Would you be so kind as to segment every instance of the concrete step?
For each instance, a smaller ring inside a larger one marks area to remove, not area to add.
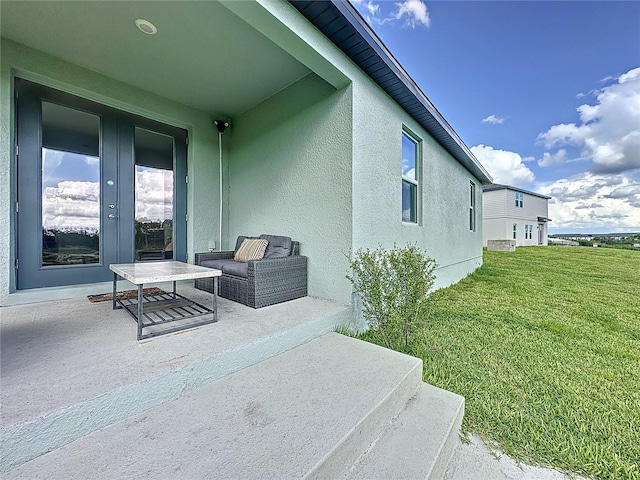
[[[153,407],[94,432],[5,472],[2,479],[35,478],[57,479],[166,478],[279,478],[334,478],[343,476],[415,394],[421,384],[422,362],[417,359],[331,332],[300,346],[189,391],[177,398]]]
[[[464,413],[464,398],[458,395],[427,384],[423,383],[401,413],[394,419],[353,467],[345,477],[351,480],[396,479],[439,479],[443,477],[456,446],[460,442],[459,433]]]
[[[350,318],[350,310],[343,306],[308,297],[256,310],[224,299],[219,300],[220,318],[217,323],[141,342],[135,340],[135,324],[123,310],[112,310],[111,302],[89,303],[86,298],[2,308],[1,338],[0,440],[0,477],[8,470],[84,436],[169,401],[221,378],[333,331]],[[179,292],[203,304],[210,300],[210,294],[179,285]]]

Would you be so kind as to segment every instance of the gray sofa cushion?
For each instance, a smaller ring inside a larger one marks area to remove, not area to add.
[[[244,278],[248,278],[248,263],[232,261],[231,263],[228,263],[223,266],[222,270],[224,274],[231,275]]]
[[[200,266],[203,266],[220,270],[225,274],[246,278],[248,277],[248,263],[237,262],[232,259],[223,259],[219,260],[209,260],[201,262]]]
[[[261,239],[265,239],[269,242],[264,256],[265,259],[270,258],[276,258],[287,257],[291,255],[291,246],[292,242],[290,237],[261,234],[259,238]]]
[[[228,264],[238,263],[231,259],[219,259],[217,260],[210,260],[204,261],[199,265],[206,267],[221,270],[224,272],[224,266]]]

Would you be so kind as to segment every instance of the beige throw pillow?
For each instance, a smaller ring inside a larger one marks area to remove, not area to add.
[[[234,260],[240,262],[247,262],[251,260],[259,260],[263,258],[269,241],[262,239],[245,239],[237,251],[234,256]]]

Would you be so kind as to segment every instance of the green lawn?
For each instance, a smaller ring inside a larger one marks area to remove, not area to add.
[[[463,395],[467,401],[463,428],[499,445],[512,457],[539,465],[547,465],[596,478],[617,479],[640,479],[640,252],[582,247],[529,247],[517,249],[516,253],[484,252],[484,266],[458,284],[433,294],[433,312],[424,319],[425,342],[414,352],[424,360],[424,381]],[[375,335],[365,334],[363,338],[374,339]]]

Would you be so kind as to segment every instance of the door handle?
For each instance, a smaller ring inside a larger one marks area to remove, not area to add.
[[[116,219],[118,218],[117,215],[113,214],[109,214],[108,217],[110,219]]]

